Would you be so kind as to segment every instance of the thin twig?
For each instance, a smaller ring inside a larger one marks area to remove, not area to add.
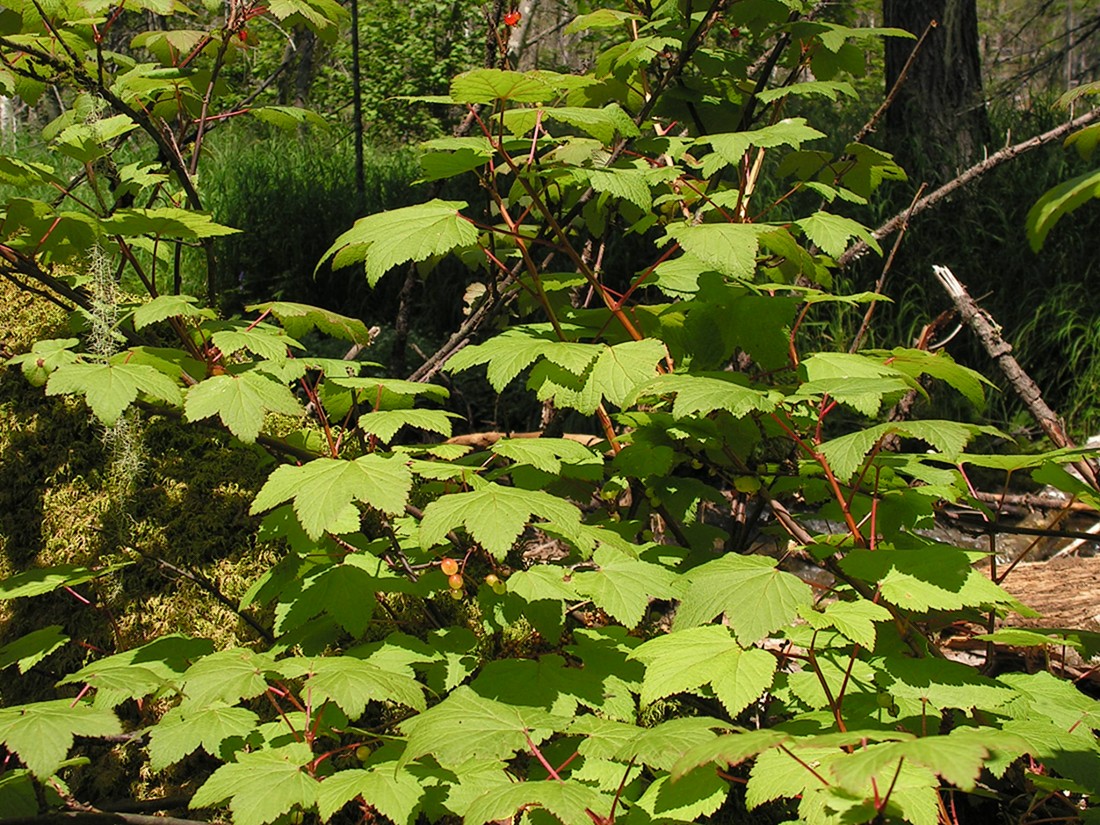
[[[854,138],[854,143],[861,143],[867,135],[873,131],[877,123],[890,107],[899,93],[916,58],[931,32],[938,24],[936,20],[931,19],[911,51],[903,67],[883,102],[859,131]]]
[[[955,178],[919,200],[911,207],[898,213],[872,232],[872,237],[877,241],[895,232],[912,217],[937,204],[951,194],[994,168],[1027,152],[1055,141],[1076,130],[1100,118],[1100,109],[1096,109],[1058,127],[999,151],[967,169]],[[843,269],[870,249],[867,241],[861,240],[844,252],[837,261],[839,267]]]

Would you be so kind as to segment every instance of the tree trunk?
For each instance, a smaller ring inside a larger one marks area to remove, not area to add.
[[[886,135],[889,148],[904,166],[914,174],[940,184],[953,177],[957,169],[968,166],[979,157],[983,146],[991,137],[982,91],[976,0],[883,0],[884,25],[908,30],[919,36],[933,19],[937,24],[924,44],[886,117]],[[890,90],[899,76],[914,46],[914,40],[888,37],[885,48],[886,87]]]

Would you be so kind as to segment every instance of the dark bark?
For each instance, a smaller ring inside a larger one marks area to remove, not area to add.
[[[921,177],[941,182],[953,177],[957,168],[969,165],[981,154],[983,145],[990,140],[990,129],[983,99],[976,4],[976,0],[883,0],[884,25],[909,31],[919,36],[932,20],[937,24],[915,61],[886,118],[885,124],[888,147],[905,167]],[[890,89],[901,72],[915,41],[888,37],[885,48],[886,89]]]

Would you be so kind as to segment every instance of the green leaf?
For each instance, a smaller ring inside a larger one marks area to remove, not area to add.
[[[1070,681],[1058,678],[1045,670],[1034,673],[1003,673],[996,681],[1013,689],[1018,694],[1006,711],[1015,718],[1028,719],[1048,718],[1061,729],[1072,730],[1082,728],[1089,730],[1100,729],[1100,702],[1084,694]]]
[[[867,583],[877,583],[882,597],[894,605],[916,612],[932,610],[956,610],[965,607],[1002,607],[1013,608],[1018,604],[1014,598],[972,566],[970,555],[963,550],[939,545],[904,550],[897,550],[879,546],[875,551],[852,550],[840,562],[841,569]]]
[[[723,767],[737,765],[743,761],[791,739],[790,734],[772,729],[761,729],[743,733],[727,734],[691,747],[678,758],[672,769],[672,777],[682,777],[700,766],[713,763]]]
[[[1032,249],[1037,252],[1041,249],[1048,234],[1063,216],[1073,211],[1091,199],[1100,197],[1100,168],[1082,174],[1060,184],[1045,192],[1028,212],[1025,224],[1028,239]]]
[[[565,825],[582,825],[593,820],[589,813],[598,814],[610,809],[611,803],[610,798],[594,789],[576,782],[526,781],[499,787],[489,791],[474,799],[466,811],[463,820],[468,825],[482,825],[486,823],[512,820],[521,809],[544,808],[552,814]]]
[[[69,637],[63,634],[61,626],[52,624],[51,626],[34,631],[0,647],[0,671],[16,663],[20,673],[25,674],[30,668],[50,655],[69,641]]]
[[[242,322],[223,322],[216,324],[206,324],[205,328],[215,330],[210,337],[213,344],[226,356],[245,350],[267,360],[279,362],[286,360],[288,347],[304,349],[303,345],[273,326],[265,324],[246,325]]]
[[[558,90],[546,82],[543,76],[535,73],[527,73],[491,68],[481,68],[459,74],[451,81],[450,96],[455,103],[489,103],[496,100],[508,100],[520,103],[535,103],[551,100],[558,96]]]
[[[64,564],[41,568],[33,568],[14,575],[0,581],[0,600],[36,596],[51,592],[61,587],[72,587],[112,573],[133,563],[128,561],[96,569],[74,565]]]
[[[846,482],[860,469],[866,456],[880,440],[893,433],[925,441],[949,457],[959,456],[967,443],[981,428],[955,421],[932,421],[890,422],[872,426],[831,440],[820,446],[819,451],[827,461],[838,479]]]
[[[833,627],[847,638],[868,649],[873,649],[876,636],[875,622],[891,620],[891,615],[888,610],[877,604],[868,600],[857,599],[856,601],[841,601],[829,603],[823,611],[807,605],[801,608],[799,613],[815,631]]]
[[[23,817],[32,818],[37,816],[40,810],[35,784],[29,771],[22,769],[4,771],[0,776],[0,809],[9,817]]]
[[[800,606],[812,602],[812,593],[809,586],[794,575],[775,569],[776,560],[753,556],[728,555],[694,569],[687,574],[690,584],[674,619],[674,631],[709,623],[720,614],[725,614],[740,643],[747,646],[758,641],[773,631],[789,623],[796,615]]]
[[[218,701],[232,704],[241,699],[250,699],[264,693],[268,689],[267,673],[276,670],[273,657],[242,648],[232,648],[205,656],[186,670],[182,677],[183,692],[193,705],[201,706]]]
[[[809,217],[796,222],[809,239],[827,254],[834,258],[838,257],[846,250],[849,237],[856,237],[864,241],[881,256],[882,251],[880,246],[869,230],[857,221],[844,217],[820,211]]]
[[[342,626],[354,637],[361,637],[365,632],[372,617],[376,602],[374,595],[380,582],[366,570],[350,561],[355,555],[349,555],[343,564],[331,565],[305,580],[302,590],[294,594],[285,610],[277,610],[275,629],[277,633],[283,633],[301,626],[317,615],[326,614]]]
[[[944,349],[933,353],[922,350],[900,347],[889,351],[872,351],[868,353],[888,360],[891,368],[916,378],[920,375],[928,375],[944,381],[979,408],[984,404],[984,387],[996,387],[990,381],[976,371],[958,364]]]
[[[193,702],[187,702],[169,710],[150,731],[148,747],[151,768],[155,771],[160,771],[189,755],[200,747],[215,758],[221,755],[221,745],[225,740],[235,737],[243,739],[255,728],[259,718],[255,713],[244,708],[234,707],[220,701],[197,705]]]
[[[133,321],[135,329],[140,330],[157,322],[176,317],[214,318],[214,314],[211,310],[195,306],[197,299],[191,296],[183,295],[161,295],[138,307],[133,314]]]
[[[104,424],[113,425],[125,409],[136,400],[140,392],[175,406],[181,403],[180,391],[172,381],[152,367],[140,364],[110,364],[79,362],[72,362],[61,366],[49,377],[46,390],[47,395],[73,394],[84,395],[89,407]]]
[[[847,758],[835,761],[832,765],[832,773],[844,785],[853,791],[862,792],[869,789],[871,778],[884,773],[891,775],[901,759],[927,768],[962,790],[968,792],[972,791],[982,768],[992,750],[1004,751],[1013,759],[1031,750],[1027,741],[1015,734],[991,728],[966,728],[954,730],[947,736],[929,736],[906,741],[879,743],[860,749]]]
[[[667,231],[668,236],[679,243],[686,252],[703,262],[707,266],[724,275],[743,280],[750,280],[754,275],[760,234],[772,231],[772,227],[750,224],[721,223],[715,224],[697,224],[681,223],[670,226]]]
[[[45,385],[51,373],[61,366],[76,361],[79,356],[70,349],[79,343],[79,339],[69,338],[67,339],[43,339],[35,342],[30,352],[14,356],[7,361],[8,365],[21,365],[23,376],[34,386],[41,386]]]
[[[640,386],[623,401],[625,407],[631,405],[641,398],[676,393],[676,398],[672,411],[673,416],[678,419],[709,414],[717,410],[725,410],[738,419],[754,411],[766,412],[775,408],[781,398],[776,394],[763,392],[743,386],[737,377],[727,373],[722,377],[681,373],[662,375]]]
[[[509,459],[517,464],[524,464],[553,475],[561,474],[563,464],[568,467],[575,467],[579,465],[603,465],[603,459],[591,449],[572,439],[540,437],[541,438],[511,438],[498,440],[490,449],[493,453]]]
[[[72,699],[60,699],[13,707],[0,708],[0,742],[17,755],[39,780],[44,780],[54,774],[66,757],[76,735],[90,737],[100,737],[120,734],[122,730],[119,720],[110,709],[95,709],[85,702],[74,703]]]
[[[425,508],[420,527],[420,543],[423,548],[428,549],[444,541],[447,532],[459,526],[464,526],[471,537],[496,558],[502,561],[534,514],[553,522],[559,526],[579,523],[580,513],[571,503],[543,491],[529,491],[490,483],[470,492],[449,494],[432,502]]]
[[[397,825],[411,825],[426,790],[412,774],[402,769],[394,770],[393,763],[372,766],[369,770],[342,770],[324,780],[317,791],[318,810],[322,820],[327,821],[349,801],[357,797],[366,801],[379,812]]]
[[[358,426],[366,433],[374,435],[383,443],[389,443],[403,426],[408,426],[440,434],[447,438],[451,437],[452,430],[451,419],[462,417],[455,413],[439,410],[417,409],[397,410],[372,412],[359,416]]]
[[[649,179],[645,171],[638,169],[622,169],[605,168],[601,169],[573,169],[573,177],[580,182],[591,186],[594,191],[624,200],[637,206],[640,210],[647,211],[652,207],[652,198]]]
[[[743,650],[733,639],[728,628],[713,624],[675,632],[649,641],[637,648],[631,655],[647,664],[640,699],[643,705],[676,693],[695,690],[709,682],[730,716],[735,717],[772,685],[776,669],[776,657],[760,649]]]
[[[303,304],[279,301],[246,306],[248,312],[269,312],[278,319],[290,337],[297,339],[315,329],[326,335],[363,346],[369,345],[372,340],[371,332],[362,321],[338,314],[330,310]]]
[[[488,364],[487,379],[498,393],[523,370],[541,357],[546,357],[551,362],[575,375],[581,375],[605,347],[601,345],[561,342],[547,338],[541,331],[526,327],[516,327],[508,330],[479,345],[465,347],[448,360],[447,369],[452,372],[459,372],[481,364]]]
[[[189,388],[184,403],[185,418],[189,421],[199,421],[216,415],[231,432],[245,443],[253,443],[261,431],[267,412],[300,417],[302,410],[297,400],[287,386],[259,370],[250,370],[237,375],[228,374],[212,376]]]
[[[460,686],[440,703],[427,711],[401,723],[399,727],[409,738],[399,764],[403,765],[428,753],[445,766],[456,766],[473,759],[506,759],[521,751],[529,752],[528,739],[537,745],[555,731],[566,730],[569,720],[535,708],[512,706],[481,697],[466,686]]]
[[[685,822],[695,822],[716,812],[722,805],[729,794],[729,785],[712,770],[695,770],[681,777],[661,776],[651,783],[636,804],[656,821],[669,820]]]
[[[306,533],[316,541],[324,532],[349,533],[359,530],[359,512],[353,502],[362,502],[391,515],[403,512],[412,484],[412,474],[401,459],[369,454],[351,461],[326,458],[318,459],[301,466],[284,465],[274,471],[253,501],[250,512],[257,514],[292,499],[295,512]]]
[[[296,742],[279,748],[239,754],[236,762],[223,765],[196,791],[189,804],[191,810],[210,807],[228,799],[235,825],[265,825],[296,808],[307,809],[315,804],[319,787],[317,781],[301,770],[314,756],[308,745]]]
[[[806,125],[805,118],[788,118],[771,125],[752,131],[716,134],[699,138],[695,141],[696,145],[709,145],[713,151],[702,159],[702,176],[708,178],[727,165],[738,166],[743,162],[745,152],[752,146],[764,148],[783,146],[800,147],[803,142],[823,138],[826,134]]]
[[[594,604],[627,627],[633,629],[641,621],[651,598],[672,598],[677,595],[675,587],[678,578],[673,572],[662,566],[642,561],[607,547],[601,547],[594,553],[593,560],[599,567],[598,572],[586,571],[575,574],[573,578],[577,591],[582,595],[591,598]]]
[[[353,722],[363,716],[369,701],[392,701],[422,711],[427,708],[421,687],[411,676],[386,670],[371,662],[349,656],[327,656],[310,659],[285,659],[279,662],[279,671],[292,679],[308,674],[307,684],[315,701],[331,700],[341,708]]]
[[[363,262],[369,285],[373,287],[385,273],[397,265],[411,261],[421,261],[446,254],[454,249],[475,245],[478,235],[476,227],[462,217],[459,211],[467,206],[466,202],[445,201],[434,199],[426,203],[384,212],[359,219],[352,228],[338,237],[320,260],[322,264],[331,257],[333,268],[340,268],[356,262]]]
[[[661,340],[648,338],[615,345],[604,349],[594,363],[588,383],[597,387],[604,397],[620,407],[635,388],[654,377],[657,363],[668,354]]]
[[[101,225],[107,234],[127,236],[149,235],[192,240],[236,234],[239,230],[215,223],[208,214],[174,207],[161,207],[145,209],[120,209],[115,211],[111,217],[101,220]]]
[[[261,121],[287,131],[292,131],[306,125],[324,127],[328,125],[324,118],[310,110],[295,106],[266,105],[251,107],[247,110],[249,115]]]
[[[850,406],[860,413],[868,417],[877,415],[886,396],[898,397],[914,387],[909,381],[897,378],[827,378],[801,384],[796,394],[789,397],[793,400],[808,397],[818,397],[828,394],[833,400]]]
[[[802,96],[815,96],[824,97],[835,103],[841,94],[857,100],[859,96],[850,83],[841,81],[805,81],[761,91],[756,96],[761,103],[769,103],[789,95]]]
[[[548,120],[561,122],[577,128],[593,137],[602,144],[606,145],[612,143],[616,137],[639,137],[640,130],[628,114],[616,103],[611,103],[601,109],[574,107],[542,107],[538,109],[519,109],[509,110],[507,121],[511,129],[517,122],[510,116],[517,115],[524,121],[530,122],[525,128],[521,127],[524,134],[534,126],[536,114],[540,112],[544,122]],[[593,184],[596,191],[605,191],[597,187]]]

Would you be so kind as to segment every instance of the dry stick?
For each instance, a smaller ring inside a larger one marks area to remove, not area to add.
[[[1004,340],[999,328],[988,313],[980,308],[968,293],[965,287],[947,267],[934,265],[933,272],[957,308],[964,322],[970,325],[988,353],[994,360],[1048,437],[1060,448],[1076,446],[1066,433],[1063,424],[1055,412],[1043,400],[1040,389],[1011,353],[1013,347]],[[1091,462],[1084,458],[1072,463],[1086,482],[1095,489],[1100,489],[1096,472]]]
[[[922,183],[912,201],[900,228],[899,232],[883,266],[880,276],[877,280],[873,291],[880,294],[884,288],[886,279],[891,269],[898,250],[908,227],[908,222],[914,208],[928,184]],[[878,302],[872,299],[864,315],[860,326],[849,350],[852,354],[856,353],[859,349],[870,325],[871,319]]]
[[[1100,109],[1096,109],[1058,127],[999,151],[969,168],[955,178],[919,200],[911,207],[898,213],[871,233],[876,242],[896,231],[912,217],[935,205],[958,189],[966,185],[992,169],[1024,153],[1057,140],[1069,133],[1100,119]],[[838,260],[838,266],[843,269],[856,259],[866,253],[869,247],[867,241],[859,241],[847,250]]]
[[[883,102],[855,136],[854,142],[861,143],[866,136],[873,131],[877,123],[893,103],[904,83],[911,68],[931,31],[939,25],[933,18],[928,24],[911,51],[903,67],[889,92]]]

